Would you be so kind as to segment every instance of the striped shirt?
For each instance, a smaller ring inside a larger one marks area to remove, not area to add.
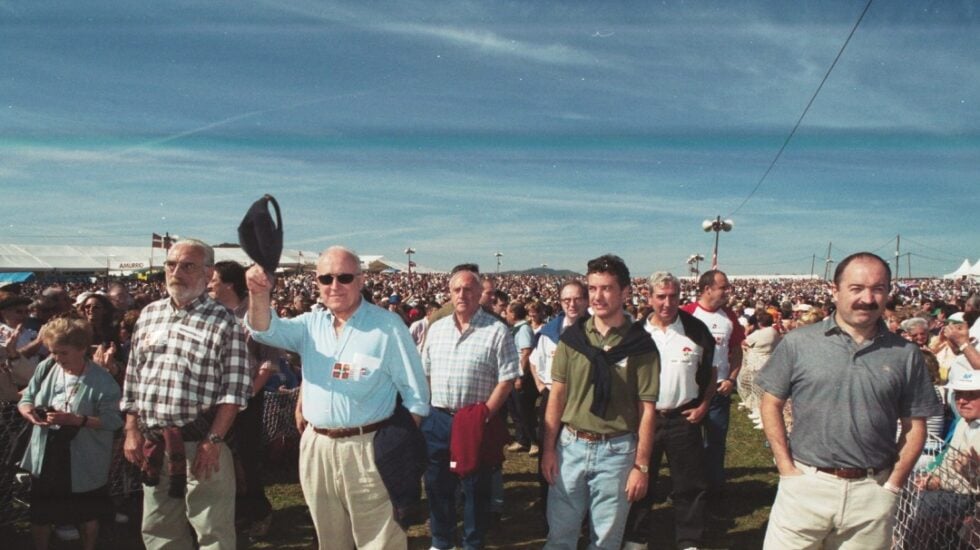
[[[204,293],[185,307],[177,309],[168,297],[152,303],[143,310],[134,330],[120,408],[125,413],[137,413],[147,427],[185,426],[211,407],[222,404],[235,404],[244,409],[251,394],[251,381],[244,332],[233,313]]]
[[[432,406],[457,410],[475,403],[487,401],[498,383],[519,378],[520,372],[516,347],[508,327],[481,308],[472,318],[466,331],[461,333],[456,325],[454,314],[440,319],[430,326],[423,351],[423,367],[431,382]]]

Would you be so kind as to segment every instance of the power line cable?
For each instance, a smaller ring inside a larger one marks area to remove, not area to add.
[[[934,252],[936,252],[947,255],[953,258],[958,258],[967,257],[967,255],[963,255],[959,254],[951,253],[947,251],[939,249],[933,246],[922,243],[910,238],[903,236],[903,240],[905,240],[913,244],[929,249]]]
[[[896,238],[892,238],[880,246],[870,251],[871,253],[875,253],[882,249],[883,248],[891,244],[896,241],[897,236]]]
[[[947,262],[950,260],[943,258],[936,258],[928,256],[923,255],[915,252],[907,253],[915,257],[924,259],[932,261],[943,262]]]
[[[743,200],[741,204],[726,217],[731,217],[736,213],[751,199],[773,169],[791,140],[794,136],[829,76],[844,52],[848,44],[870,7],[873,0],[869,0],[851,30],[834,60],[826,72],[818,86],[789,134],[786,138],[766,170],[748,196]]]

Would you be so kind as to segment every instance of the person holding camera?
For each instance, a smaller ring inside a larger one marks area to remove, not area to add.
[[[48,547],[52,524],[78,524],[83,550],[94,550],[98,533],[98,519],[112,512],[108,491],[108,476],[111,462],[113,433],[124,425],[118,407],[121,391],[111,374],[85,357],[92,340],[92,329],[85,319],[59,318],[44,325],[41,336],[51,356],[39,365],[24,391],[18,406],[19,413],[33,425],[32,434],[20,466],[31,473],[30,518],[35,549],[43,550]]]

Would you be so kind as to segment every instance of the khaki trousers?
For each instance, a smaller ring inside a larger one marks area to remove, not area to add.
[[[883,487],[891,471],[887,469],[873,477],[855,480],[846,480],[817,470],[811,466],[795,462],[804,475],[780,477],[777,495],[773,505],[763,547],[767,550],[814,549],[839,549],[869,550],[890,548],[898,496]]]
[[[321,549],[338,550],[356,549],[363,550],[403,550],[407,548],[407,535],[394,518],[393,506],[375,465],[373,443],[374,433],[335,439],[316,433],[309,425],[301,437],[299,475],[304,496],[311,513]]]
[[[195,478],[191,471],[197,451],[198,442],[184,442],[187,467],[187,484],[185,497],[181,499],[171,497],[167,494],[170,484],[170,477],[167,473],[167,457],[161,472],[160,483],[155,487],[144,486],[142,531],[144,544],[148,550],[190,550],[194,548],[194,535],[201,550],[236,550],[236,534],[234,520],[234,509],[236,489],[234,464],[231,453],[226,444],[220,444],[219,470],[207,480]]]

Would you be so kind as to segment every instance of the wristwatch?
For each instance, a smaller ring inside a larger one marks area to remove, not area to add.
[[[633,466],[633,468],[638,470],[642,473],[644,474],[648,474],[649,473],[649,469],[648,465],[643,465],[636,463]]]
[[[207,441],[213,444],[219,444],[224,442],[224,438],[216,433],[211,432],[206,437]]]

